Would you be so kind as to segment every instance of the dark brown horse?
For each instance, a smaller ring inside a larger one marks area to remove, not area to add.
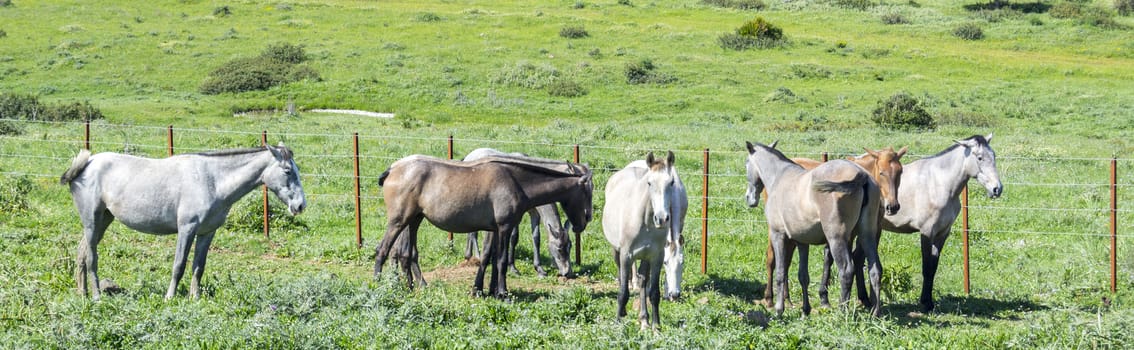
[[[416,235],[423,218],[442,230],[461,233],[489,231],[489,238],[473,285],[474,293],[482,293],[485,270],[491,261],[493,268],[489,288],[492,294],[501,298],[507,297],[506,277],[507,257],[503,249],[508,246],[512,230],[519,225],[522,215],[536,206],[558,202],[564,211],[575,232],[582,232],[591,220],[593,213],[593,183],[591,170],[585,166],[551,160],[503,156],[489,157],[469,163],[416,155],[398,160],[379,177],[387,209],[387,230],[376,250],[375,275],[379,274],[394,244],[399,242],[396,257],[399,261],[412,288],[414,280],[424,282],[417,261]]]

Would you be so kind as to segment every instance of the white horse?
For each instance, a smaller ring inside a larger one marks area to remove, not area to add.
[[[612,246],[619,273],[618,317],[626,316],[625,306],[629,299],[629,288],[632,277],[637,275],[634,265],[635,260],[641,260],[640,270],[646,273],[644,282],[640,285],[634,282],[641,290],[639,322],[644,327],[659,324],[658,305],[660,298],[659,282],[662,265],[666,266],[667,280],[667,297],[674,298],[679,297],[681,273],[683,262],[681,231],[686,213],[687,201],[685,191],[673,166],[674,154],[669,151],[666,159],[656,159],[651,151],[645,161],[634,162],[612,175],[605,188],[606,199],[603,216],[604,235]]]
[[[179,155],[161,159],[150,159],[115,153],[101,153],[93,155],[87,150],[81,151],[60,179],[60,184],[68,184],[83,227],[83,235],[78,251],[75,276],[79,292],[86,295],[88,271],[93,284],[92,299],[100,298],[97,246],[110,223],[116,218],[129,228],[146,233],[164,235],[177,233],[177,241],[170,285],[164,298],[172,298],[183,274],[190,247],[196,239],[189,295],[199,297],[199,286],[205,267],[207,253],[216,230],[223,225],[233,204],[261,184],[265,185],[287,204],[289,213],[294,216],[306,208],[305,196],[300,182],[298,166],[293,161],[292,152],[281,143],[279,147],[252,148]]]
[[[569,256],[571,245],[569,232],[570,228],[570,223],[561,224],[558,210],[554,202],[550,204],[542,205],[528,211],[531,227],[533,247],[533,265],[539,276],[547,276],[541,265],[540,252],[540,226],[546,226],[548,231],[549,251],[559,272],[559,276],[568,277],[573,276]],[[495,156],[529,157],[522,153],[506,153],[490,148],[478,148],[466,155],[462,161],[472,161]],[[514,273],[518,273],[515,264],[515,249],[519,239],[519,228],[515,227],[511,235],[511,245],[506,250],[509,268]],[[466,244],[465,253],[465,258],[469,259],[474,253],[479,251],[478,242],[478,231],[469,232]]]
[[[961,208],[959,196],[969,179],[974,177],[985,187],[989,198],[997,198],[1003,193],[1003,185],[999,178],[994,151],[989,143],[993,135],[984,136],[976,135],[963,140],[935,155],[906,164],[901,177],[899,197],[901,207],[895,214],[883,216],[881,224],[884,230],[900,233],[921,233],[921,245],[923,285],[919,303],[924,312],[932,311],[935,306],[932,291],[941,251]]]

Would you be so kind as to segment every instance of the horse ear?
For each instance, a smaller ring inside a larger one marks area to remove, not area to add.
[[[991,132],[985,137],[986,141],[986,142],[990,142],[993,136],[993,133]]]
[[[266,148],[271,152],[274,157],[278,159],[282,159],[284,157],[283,156],[280,151],[276,148],[272,146],[266,144],[265,148]]]
[[[755,153],[755,149],[753,144],[751,142],[747,141],[746,142],[746,146],[749,153]]]
[[[778,140],[774,140],[768,147],[774,149],[775,149],[776,145],[778,144]]]
[[[673,152],[671,151],[666,151],[668,152],[667,159],[667,164],[672,167],[675,161],[675,156]]]
[[[895,160],[897,160],[901,158],[908,150],[908,144],[907,146],[903,146],[900,150],[896,152]]]
[[[866,147],[863,147],[867,154],[872,156],[876,158],[880,158],[877,152]]]
[[[652,151],[650,152],[648,152],[646,159],[647,164],[650,166],[651,166],[656,162],[655,157]]]

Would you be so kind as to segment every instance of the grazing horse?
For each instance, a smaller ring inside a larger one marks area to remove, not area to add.
[[[604,206],[603,225],[604,236],[613,247],[614,258],[619,270],[618,318],[625,316],[625,307],[629,299],[629,288],[632,277],[637,275],[634,265],[635,260],[641,260],[640,270],[646,274],[641,285],[634,283],[640,290],[641,295],[639,321],[642,327],[659,324],[658,305],[661,295],[659,287],[661,268],[665,265],[667,276],[667,297],[674,298],[678,297],[683,257],[680,234],[686,212],[687,202],[686,194],[673,166],[674,154],[669,151],[666,159],[657,159],[651,151],[644,162],[636,161],[611,176],[605,188],[606,201]]]
[[[935,306],[932,290],[942,248],[961,209],[959,194],[973,176],[985,187],[988,196],[995,199],[1003,194],[1003,185],[999,178],[994,151],[989,143],[993,135],[984,136],[976,135],[959,141],[935,155],[906,164],[901,179],[901,191],[899,197],[902,206],[896,213],[882,218],[882,229],[898,233],[919,233],[921,237],[921,246],[923,285],[919,303],[923,312],[932,311]]]
[[[841,286],[841,305],[847,302],[856,267],[852,262],[850,244],[855,238],[865,257],[870,276],[872,314],[878,316],[882,312],[879,298],[882,269],[877,250],[879,232],[880,190],[864,169],[846,160],[835,160],[807,171],[774,149],[776,142],[769,146],[747,142],[748,155],[746,161],[747,185],[746,200],[750,207],[758,206],[760,193],[767,187],[767,199],[765,213],[775,257],[776,315],[782,316],[784,304],[786,272],[797,243],[800,251],[799,281],[802,291],[802,308],[805,315],[809,314],[811,308],[807,291],[809,282],[807,267],[808,245],[828,245],[838,267]]]
[[[900,159],[907,151],[909,147],[904,147],[895,153],[892,147],[876,151],[864,147],[866,153],[859,156],[846,158],[867,171],[879,186],[884,214],[893,215],[900,207],[898,196],[898,190],[903,169]],[[829,306],[828,289],[828,283],[830,276],[831,255],[828,247],[824,247],[824,270],[820,281],[819,292],[821,306]],[[773,274],[775,263],[773,250],[770,242],[766,253],[767,277],[767,282],[764,294],[764,305],[771,307],[772,303],[773,290],[772,285]],[[808,170],[818,167],[823,162],[806,158],[792,158],[791,160]],[[785,294],[785,298],[790,304],[790,296]],[[785,290],[789,289],[785,284]]]
[[[507,297],[506,276],[506,255],[503,249],[508,245],[512,230],[518,225],[524,213],[540,205],[558,202],[562,207],[575,232],[583,232],[593,215],[592,198],[593,187],[592,172],[587,166],[536,158],[503,156],[489,157],[473,162],[452,161],[414,154],[396,161],[379,178],[387,208],[387,231],[376,249],[375,276],[379,275],[394,243],[399,242],[396,256],[407,276],[407,282],[412,288],[413,280],[424,281],[417,263],[416,235],[423,218],[442,230],[463,233],[478,231],[490,231],[482,261],[478,269],[473,288],[474,293],[482,293],[485,270],[491,260],[493,265],[489,288],[495,297]]]
[[[547,275],[541,265],[540,253],[540,231],[541,221],[547,228],[548,232],[549,250],[559,272],[559,276],[567,277],[572,276],[569,255],[571,245],[570,236],[567,232],[570,227],[569,222],[561,226],[558,210],[555,204],[542,205],[528,211],[531,227],[533,247],[533,263],[538,275],[542,277]],[[478,148],[464,157],[462,161],[472,161],[492,156],[529,157],[524,153],[506,153],[490,148]],[[507,247],[507,254],[509,269],[518,274],[515,264],[515,249],[519,239],[519,227],[512,231],[510,238],[512,243]],[[478,232],[473,232],[468,234],[465,252],[465,258],[470,259],[474,252],[479,250],[478,245]]]
[[[93,155],[87,150],[81,151],[60,179],[60,184],[68,184],[83,227],[83,236],[78,249],[75,275],[79,292],[86,295],[88,272],[93,286],[92,299],[100,298],[97,246],[110,223],[116,218],[129,228],[146,233],[162,235],[177,234],[171,282],[164,298],[172,299],[183,274],[190,247],[196,239],[189,295],[199,297],[199,284],[205,268],[207,253],[215,232],[224,223],[233,204],[261,184],[265,185],[287,204],[289,213],[295,215],[303,211],[306,203],[298,168],[293,159],[292,152],[281,143],[279,147],[237,149],[178,155],[162,159],[150,159],[115,153],[101,153]]]

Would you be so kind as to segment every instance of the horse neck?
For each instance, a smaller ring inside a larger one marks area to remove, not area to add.
[[[224,156],[206,156],[202,158],[206,164],[205,168],[214,175],[216,182],[215,186],[218,196],[225,198],[226,202],[233,203],[263,183],[262,176],[265,169],[274,162],[274,157],[266,151]]]
[[[864,169],[873,176],[878,173],[878,163],[877,158],[867,155],[869,156],[855,157],[850,160],[856,164]]]
[[[526,197],[536,206],[561,201],[567,198],[569,194],[567,190],[577,185],[579,180],[579,176],[558,176],[517,166],[511,166],[513,174],[520,182],[526,184],[523,188]]]
[[[555,230],[557,231],[562,229],[561,223],[559,222],[560,218],[557,210],[555,204],[540,205],[536,209],[543,223],[547,226],[549,230]]]
[[[931,176],[950,191],[950,197],[957,197],[968,182],[973,177],[967,169],[967,159],[965,147],[959,146],[948,152],[930,158],[926,158],[910,164],[906,169],[913,168],[919,171],[924,171],[941,176]],[[906,170],[907,174],[915,171]]]
[[[790,176],[793,174],[796,176],[805,171],[801,166],[785,158],[778,157],[776,154],[769,152],[763,152],[757,155],[757,166],[760,170],[760,176],[766,187],[771,188],[781,179],[786,175]]]

